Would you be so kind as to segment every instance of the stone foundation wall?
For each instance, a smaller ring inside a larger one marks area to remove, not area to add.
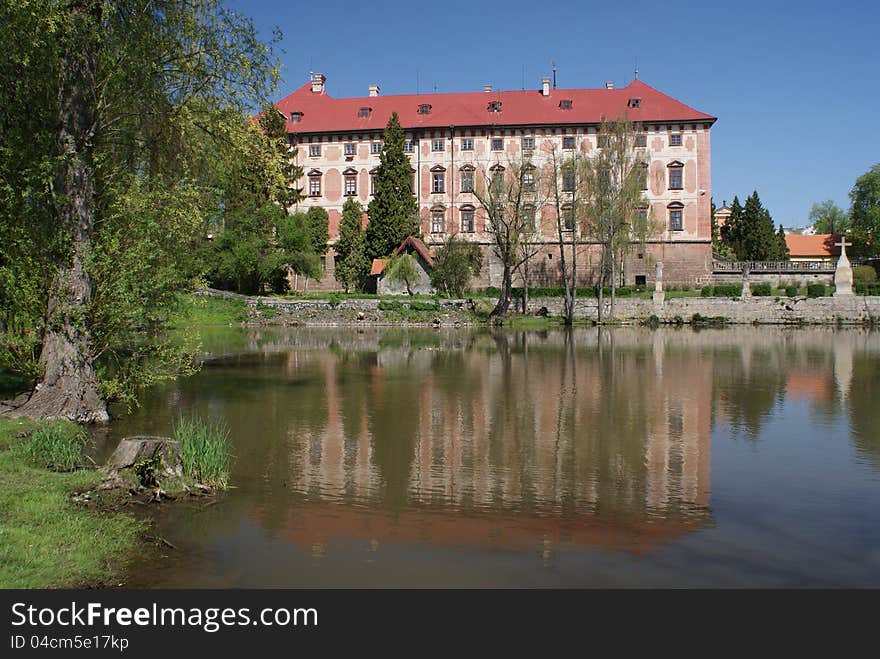
[[[783,274],[773,273],[749,273],[749,283],[768,283],[777,288],[792,285],[803,287],[809,284],[821,283],[827,285],[834,285],[834,273],[787,273]],[[742,284],[742,274],[721,274],[715,273],[714,278],[714,284]]]
[[[850,296],[852,297],[794,298],[751,297],[745,300],[725,298],[705,298],[697,297],[669,299],[659,305],[649,299],[623,298],[616,301],[616,319],[623,322],[639,322],[655,316],[662,322],[690,322],[695,313],[710,318],[723,317],[727,322],[736,324],[861,323],[880,320],[880,296]],[[320,322],[333,320],[329,317],[321,319],[323,311],[335,314],[346,311],[378,313],[379,299],[345,299],[332,306],[329,301],[315,300],[289,300],[277,298],[247,298],[246,305],[253,308],[259,305],[275,308],[291,314],[295,320]],[[533,298],[529,300],[529,312],[534,313],[545,307],[550,315],[562,315],[563,299],[555,298]],[[598,320],[598,302],[594,297],[576,300],[576,315],[579,319]],[[463,311],[467,305],[465,300],[440,300],[443,311]],[[606,314],[610,309],[610,302],[605,300]]]

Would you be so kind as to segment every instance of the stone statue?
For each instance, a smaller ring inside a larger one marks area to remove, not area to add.
[[[662,304],[665,299],[665,295],[662,282],[663,270],[663,263],[657,260],[655,268],[655,287],[653,295],[653,300],[655,304]]]

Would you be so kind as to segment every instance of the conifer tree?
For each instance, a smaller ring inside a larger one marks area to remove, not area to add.
[[[365,253],[370,260],[389,255],[407,236],[419,234],[417,200],[413,193],[413,176],[411,163],[404,150],[405,136],[399,122],[398,114],[393,112],[387,124],[384,135],[384,143],[375,177],[375,193],[368,207],[369,222],[366,230],[365,241]]]
[[[725,225],[720,228],[721,242],[732,250],[735,256],[739,258],[742,239],[742,222],[743,208],[737,196],[734,196],[730,209],[731,213],[729,218]]]
[[[777,253],[775,257],[778,260],[789,260],[789,250],[785,238],[785,232],[783,226],[780,225],[776,235],[776,245]]]
[[[278,189],[274,191],[274,196],[286,212],[304,198],[301,187],[296,187],[296,182],[303,177],[303,168],[290,159],[289,147],[285,116],[271,104],[266,104],[258,120],[259,126],[268,139],[272,141],[282,163],[279,169],[279,173],[284,179],[278,182]]]
[[[362,226],[363,207],[355,200],[350,198],[344,203],[339,230],[339,236],[334,246],[337,258],[336,275],[337,280],[341,283],[347,292],[355,288],[362,288],[364,282],[368,273],[370,263],[364,254],[364,232]]]
[[[753,192],[747,199],[742,213],[741,228],[741,238],[737,255],[740,260],[758,261],[778,259],[779,247],[773,221],[769,212],[762,206],[757,191]]]

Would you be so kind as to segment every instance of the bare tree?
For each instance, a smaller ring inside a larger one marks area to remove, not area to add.
[[[502,266],[502,278],[498,302],[489,317],[502,318],[507,313],[511,300],[513,274],[536,252],[536,246],[529,247],[529,238],[534,232],[533,222],[529,220],[529,212],[535,207],[537,188],[529,181],[534,181],[534,167],[523,154],[518,161],[508,161],[507,166],[497,163],[480,171],[473,192],[486,216],[486,228],[492,239],[492,249]]]
[[[654,229],[649,213],[646,209],[643,195],[646,157],[643,149],[637,146],[637,135],[642,131],[624,117],[614,121],[603,121],[599,129],[597,153],[585,161],[583,171],[583,196],[587,234],[601,246],[598,288],[598,306],[599,322],[604,322],[604,288],[606,281],[610,281],[611,293],[610,317],[614,319],[618,274],[633,243],[646,241]]]
[[[555,143],[551,148],[544,186],[555,213],[557,244],[559,248],[559,270],[564,292],[564,321],[566,325],[573,325],[577,288],[577,267],[578,247],[583,221],[584,205],[583,194],[587,168],[584,156],[576,150],[569,156],[561,155]],[[570,248],[569,255],[566,254],[566,245]]]

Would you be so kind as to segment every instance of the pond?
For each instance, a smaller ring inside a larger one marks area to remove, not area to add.
[[[303,328],[286,330],[231,329],[204,333],[205,363],[198,375],[148,390],[138,410],[111,423],[108,446],[131,434],[169,434],[180,414],[225,420],[235,455],[231,489],[216,502],[165,505],[157,514],[157,533],[179,548],[134,565],[127,587],[309,587],[880,586],[880,333],[865,330],[749,328],[714,330],[617,328],[538,332],[472,330]]]

